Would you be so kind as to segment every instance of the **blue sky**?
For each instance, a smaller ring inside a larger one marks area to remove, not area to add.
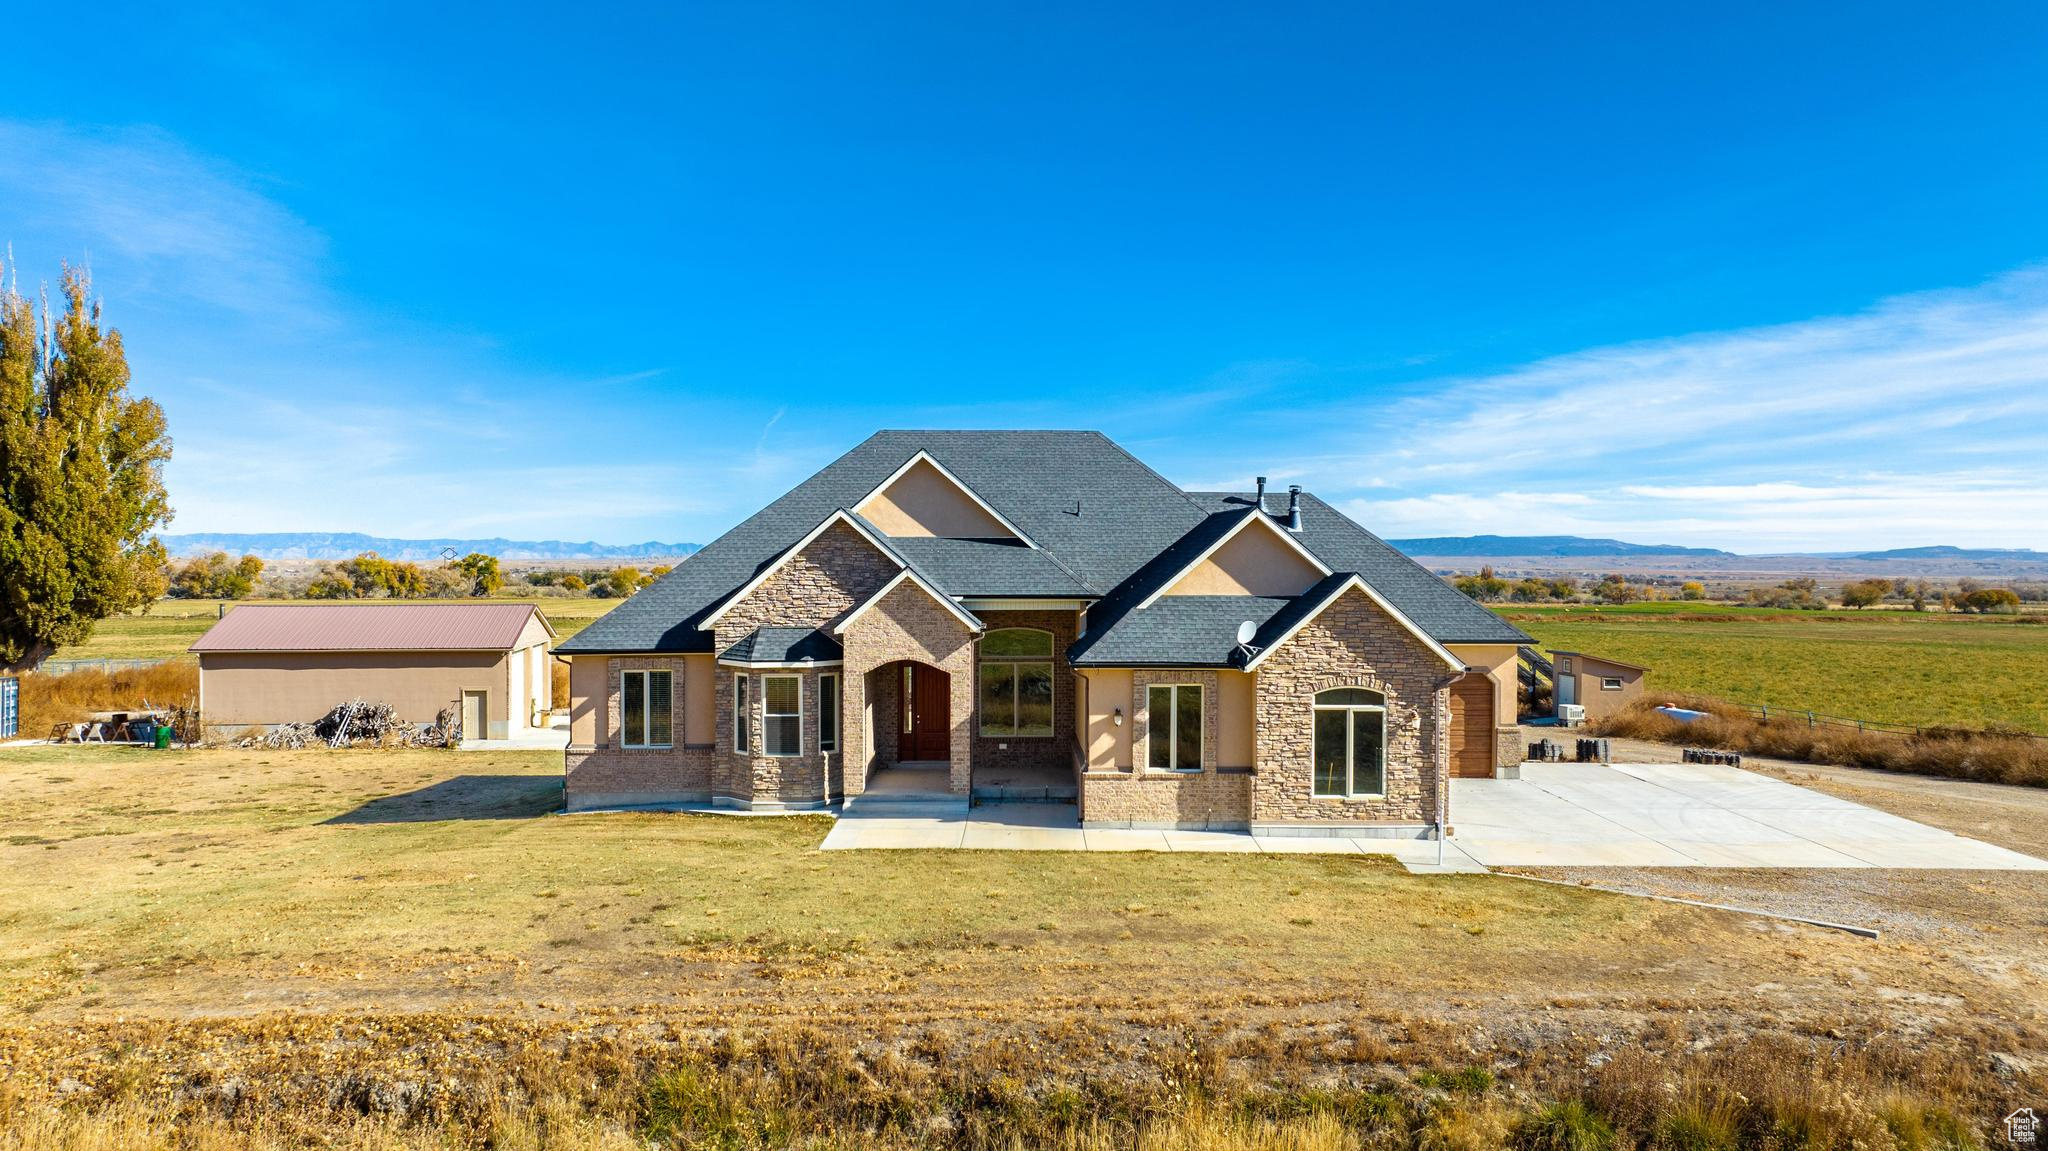
[[[61,7],[15,13],[15,50],[0,103],[0,229],[29,281],[84,259],[128,343],[138,388],[166,404],[178,446],[169,476],[179,531],[356,530],[381,534],[706,540],[880,426],[1099,427],[1185,485],[1303,482],[1385,535],[1563,532],[1758,550],[1944,544],[2048,547],[2048,9],[2037,4],[1800,6],[1264,5],[695,5],[640,8],[336,6],[292,15],[196,2],[166,12],[101,5],[87,42]]]

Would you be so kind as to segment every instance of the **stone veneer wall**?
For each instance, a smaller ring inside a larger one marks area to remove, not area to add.
[[[818,674],[835,669],[741,669],[719,666],[715,674],[718,722],[712,784],[717,800],[758,807],[817,806],[826,794],[842,792],[840,757],[821,754],[817,747]],[[839,523],[826,530],[727,611],[714,625],[714,651],[721,653],[757,627],[819,627],[876,593],[900,569],[849,525]],[[762,727],[764,696],[760,681],[766,675],[800,673],[804,713],[803,755],[773,758],[763,754]],[[750,753],[736,753],[733,737],[734,686],[737,673],[755,677],[750,696]],[[849,673],[842,678],[842,695],[855,677]],[[841,747],[845,748],[846,725],[842,719]],[[857,713],[843,704],[841,716]]]
[[[1526,757],[1526,749],[1519,728],[1514,726],[1502,726],[1496,728],[1496,742],[1495,765],[1500,766],[1509,766],[1521,764]]]
[[[976,679],[972,699],[977,702],[973,748],[974,761],[985,771],[1009,768],[1026,768],[1062,771],[1070,767],[1075,734],[1073,701],[1068,694],[1074,690],[1074,676],[1065,651],[1076,641],[1076,614],[1071,611],[988,611],[978,613],[988,630],[1017,627],[1051,632],[1053,644],[1054,730],[1050,737],[983,736],[979,731],[978,702],[980,698],[979,663],[975,666]]]
[[[1446,769],[1449,682],[1458,674],[1364,594],[1355,589],[1344,594],[1269,655],[1258,671],[1255,687],[1257,768],[1251,806],[1252,823],[1427,823],[1435,820],[1438,794]],[[1383,798],[1359,800],[1312,796],[1312,701],[1318,691],[1352,685],[1384,693],[1387,703],[1386,789]]]
[[[962,796],[970,792],[974,754],[974,632],[914,582],[906,580],[850,623],[840,638],[845,652],[843,759],[845,767],[844,795],[853,796],[864,792],[866,772],[874,761],[867,735],[868,695],[875,670],[907,659],[937,667],[949,675],[950,762],[949,791]],[[880,712],[873,718],[878,729],[899,720]]]
[[[640,804],[659,805],[699,804],[712,802],[714,787],[714,753],[709,746],[688,746],[684,741],[688,681],[683,657],[617,657],[604,660],[604,697],[595,747],[569,747],[565,759],[565,797],[568,810]],[[628,670],[667,670],[671,672],[671,719],[674,745],[665,749],[631,749],[621,747],[621,672]]]

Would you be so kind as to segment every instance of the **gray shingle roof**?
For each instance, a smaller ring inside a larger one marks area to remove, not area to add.
[[[1234,658],[1239,623],[1247,620],[1262,626],[1289,607],[1293,599],[1269,597],[1199,595],[1162,597],[1147,608],[1124,613],[1114,626],[1098,632],[1091,626],[1091,632],[1069,650],[1070,661],[1077,667],[1194,666],[1225,667],[1240,666],[1242,661]]]
[[[1112,650],[1127,662],[1159,663],[1210,645],[1205,630],[1213,620],[1195,600],[1249,601],[1260,597],[1171,597],[1132,620],[1128,636],[1117,629],[1140,601],[1250,512],[1251,496],[1240,493],[1184,493],[1099,433],[1048,431],[885,431],[877,433],[675,567],[673,571],[558,647],[563,654],[712,651],[712,636],[699,628],[705,615],[837,510],[853,507],[922,449],[1038,545],[1038,549],[990,541],[893,538],[883,546],[949,595],[1102,597],[1089,614],[1090,632],[1070,650],[1075,659],[1099,667]],[[1356,572],[1441,643],[1529,643],[1528,637],[1322,502],[1304,493],[1304,546],[1334,572]],[[1193,631],[1186,640],[1163,638],[1175,620]],[[1264,617],[1242,614],[1228,621],[1224,639],[1233,640],[1238,621]]]
[[[703,615],[839,508],[853,506],[923,449],[1040,546],[1058,556],[1079,582],[1097,593],[1117,585],[1203,518],[1203,512],[1185,494],[1096,431],[882,431],[874,435],[681,563],[674,570],[558,647],[563,654],[711,651],[711,636],[696,626]]]
[[[1439,643],[1533,643],[1533,639],[1311,494],[1301,494],[1303,529],[1296,539],[1334,572],[1355,572]],[[1254,497],[1251,493],[1189,493],[1212,511],[1248,507]],[[1268,496],[1268,504],[1277,511],[1284,510],[1284,500]]]
[[[821,662],[842,660],[843,648],[837,640],[818,629],[798,627],[760,627],[738,640],[719,655],[719,659],[738,662],[775,663],[795,662],[807,658]]]
[[[960,596],[1071,597],[1095,598],[1099,594],[1063,567],[1048,551],[1000,541],[935,538],[897,537],[890,541],[895,550],[929,579],[949,593]]]

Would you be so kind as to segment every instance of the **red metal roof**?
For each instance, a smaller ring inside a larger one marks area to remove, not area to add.
[[[187,649],[193,652],[510,650],[538,608],[531,604],[378,603],[370,604],[247,604],[235,607]]]

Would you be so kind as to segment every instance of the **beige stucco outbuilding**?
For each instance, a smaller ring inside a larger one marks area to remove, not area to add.
[[[506,739],[539,729],[550,706],[553,628],[538,608],[531,604],[376,603],[368,604],[245,604],[232,609],[190,648],[200,662],[200,708],[205,726],[215,730],[313,721],[354,698],[390,704],[401,722],[431,724],[443,709],[454,708],[464,739]]]
[[[1576,651],[1552,649],[1554,700],[1558,716],[1563,717],[1565,707],[1575,705],[1584,709],[1584,720],[1593,722],[1613,716],[1642,696],[1649,669],[1643,666]]]

